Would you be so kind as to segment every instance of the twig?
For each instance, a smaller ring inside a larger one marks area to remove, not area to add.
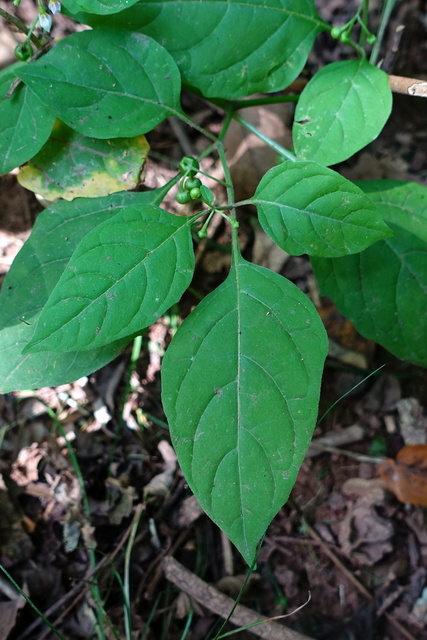
[[[226,619],[231,609],[234,605],[234,601],[196,576],[171,557],[165,557],[161,562],[167,579],[195,600],[214,613]],[[307,636],[303,635],[275,622],[268,620],[261,624],[264,618],[245,606],[237,605],[230,620],[237,627],[258,623],[256,627],[250,629],[251,633],[267,640],[312,640]]]
[[[317,542],[318,542],[326,556],[333,562],[362,595],[364,595],[368,600],[372,600],[374,598],[364,586],[342,562],[324,542],[314,529],[310,526],[304,518],[304,523],[311,537]],[[402,638],[406,638],[406,640],[416,640],[412,634],[398,621],[390,614],[385,611],[383,614],[389,623],[397,629],[400,633]],[[300,510],[293,502],[291,507],[295,508],[302,517]]]
[[[399,76],[389,75],[389,80],[390,86],[392,91],[396,93],[413,96],[427,98],[427,80],[424,80],[412,78],[408,78]]]
[[[18,30],[27,35],[29,34],[30,30],[24,23],[15,16],[10,14],[0,7],[0,16],[4,18],[8,22],[16,27]],[[35,35],[31,33],[29,37],[34,44],[37,48],[42,46],[42,42]]]
[[[363,440],[365,436],[365,430],[358,423],[342,429],[329,432],[324,435],[313,439],[306,455],[306,458],[313,457],[321,454],[327,448],[335,447],[336,448]]]

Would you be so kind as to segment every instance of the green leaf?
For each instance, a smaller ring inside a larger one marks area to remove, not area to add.
[[[132,4],[136,4],[137,0],[62,0],[62,3],[70,12],[75,13],[81,11],[86,11],[95,14],[114,14],[129,8]]]
[[[108,346],[82,352],[64,353],[45,352],[22,355],[22,349],[31,339],[41,311],[63,272],[74,250],[85,235],[107,218],[116,215],[121,207],[152,202],[159,202],[165,194],[161,190],[144,193],[121,193],[98,199],[80,199],[73,202],[62,201],[54,204],[39,215],[31,235],[15,259],[5,279],[0,295],[0,392],[5,393],[19,389],[25,389],[43,386],[54,386],[75,380],[96,370],[117,356],[130,337]]]
[[[269,170],[262,179],[251,201],[257,207],[260,223],[265,232],[284,250],[293,255],[307,254],[324,257],[335,257],[358,252],[380,239],[389,236],[391,232],[368,197],[355,185],[330,169],[312,162],[292,162],[288,161]]]
[[[411,181],[374,180],[372,181],[361,181],[356,183],[368,196],[375,204],[377,210],[388,223],[393,223],[407,230],[426,242],[427,242],[427,187]]]
[[[60,121],[57,121],[48,141],[41,150],[19,173],[18,180],[21,185],[51,201],[61,197],[70,200],[79,197],[97,197],[124,190],[135,188],[140,181],[140,175],[148,153],[149,145],[144,135],[131,138],[118,138],[110,140],[102,140],[86,137],[76,132]]]
[[[97,138],[130,137],[148,132],[168,116],[181,114],[180,100],[180,76],[174,60],[163,47],[150,38],[141,34],[111,29],[76,33],[59,42],[49,53],[39,60],[17,70],[17,74],[56,116],[81,134]]]
[[[422,366],[427,366],[427,194],[427,188],[414,183],[380,181],[369,183],[360,183],[375,203],[394,233],[394,237],[381,240],[359,254],[335,259],[313,259],[312,264],[322,294],[330,297],[344,315],[348,317],[362,335],[379,343],[398,357]]]
[[[317,14],[313,0],[208,0],[197,2],[187,0],[144,0],[115,16],[95,16],[88,14],[76,14],[75,18],[92,26],[115,26],[145,33],[161,43],[174,57],[179,67],[185,84],[198,90],[205,96],[230,99],[246,96],[258,92],[278,91],[289,85],[298,75],[304,66],[316,36],[329,27]]]
[[[286,500],[292,488],[315,426],[322,369],[327,350],[326,334],[314,306],[296,286],[271,271],[240,260],[232,269],[225,282],[201,302],[180,327],[165,355],[162,370],[162,400],[180,465],[188,483],[205,511],[239,549],[248,564],[254,560],[257,545],[271,520]]]
[[[25,162],[38,152],[48,138],[55,120],[55,117],[29,89],[21,83],[16,87],[10,97],[6,97],[11,88],[12,83],[17,80],[15,73],[26,66],[25,64],[15,64],[0,75],[0,173],[7,173]]]
[[[363,60],[356,60],[331,63],[317,73],[304,89],[297,104],[293,129],[294,146],[298,158],[302,160],[310,160],[326,165],[331,165],[345,160],[374,140],[379,135],[391,112],[392,96],[387,74]]]
[[[34,336],[25,351],[33,352],[44,350],[67,351],[89,349],[102,346],[139,331],[155,322],[167,309],[177,302],[190,283],[194,269],[194,257],[190,227],[193,219],[176,216],[154,206],[142,205],[124,208],[112,218],[102,223],[85,236],[74,252],[63,274],[42,311]]]

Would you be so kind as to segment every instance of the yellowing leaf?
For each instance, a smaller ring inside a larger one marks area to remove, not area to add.
[[[97,197],[134,188],[141,180],[141,174],[149,149],[148,143],[144,135],[131,138],[118,138],[107,140],[91,138],[81,135],[60,121],[56,121],[50,138],[39,152],[21,171],[18,178],[21,185],[51,201],[60,198],[71,200],[77,197]]]

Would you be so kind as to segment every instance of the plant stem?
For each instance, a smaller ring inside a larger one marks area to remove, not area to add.
[[[131,640],[132,634],[132,629],[130,615],[131,610],[130,589],[130,560],[133,547],[142,512],[142,505],[139,505],[135,514],[129,539],[126,547],[124,567],[124,598],[125,602],[124,613],[126,628],[127,638]]]
[[[239,122],[243,126],[253,133],[269,146],[273,149],[279,154],[295,162],[297,157],[291,152],[283,147],[275,141],[270,138],[261,132],[251,123],[243,117],[238,114],[234,114],[234,119]]]
[[[386,28],[389,22],[391,14],[395,6],[397,0],[385,0],[381,17],[380,23],[377,34],[377,39],[373,47],[370,57],[370,63],[374,65],[376,64],[384,36]]]
[[[290,94],[288,95],[275,96],[251,99],[234,100],[228,101],[216,99],[210,101],[227,111],[230,107],[234,111],[248,107],[259,106],[298,101],[300,96],[297,94]]]
[[[218,152],[220,161],[223,168],[225,181],[227,184],[226,188],[227,194],[227,199],[229,203],[234,203],[234,186],[232,182],[231,175],[226,158],[225,150],[223,145],[223,141],[234,114],[234,110],[230,108],[227,113],[222,129],[218,138]],[[234,264],[237,264],[240,256],[240,252],[238,238],[238,233],[237,228],[231,225],[232,249],[232,253]],[[232,221],[236,221],[236,210],[232,205],[230,208],[230,218]]]
[[[203,128],[196,123],[190,118],[183,113],[185,112],[179,111],[175,111],[174,109],[170,109],[172,115],[173,115],[191,127],[195,129],[208,138],[214,142],[216,142],[217,138],[216,136]]]
[[[29,36],[31,40],[37,48],[40,48],[42,45],[41,41],[32,33],[32,29],[30,30],[21,20],[5,11],[4,9],[0,8],[0,15],[8,22],[16,27],[20,31],[26,35],[30,34]]]
[[[361,29],[359,41],[359,46],[363,46],[365,42],[367,34],[368,13],[369,7],[369,0],[362,0],[361,6],[361,18],[358,20],[362,28]]]
[[[52,419],[64,440],[78,482],[82,498],[83,509],[89,524],[91,521],[91,514],[90,507],[82,473],[75,453],[55,412],[47,403],[37,396],[35,396],[46,408],[46,412]],[[98,625],[97,626],[98,637],[102,640],[106,640],[106,635],[104,625],[104,612],[101,600],[97,577],[94,575],[91,587],[91,592],[96,608]],[[90,566],[92,570],[96,569],[95,547],[91,539],[88,545],[88,551]]]

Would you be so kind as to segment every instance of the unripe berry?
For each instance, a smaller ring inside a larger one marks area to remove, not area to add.
[[[196,187],[192,189],[191,189],[189,193],[191,199],[199,199],[201,194],[200,188]]]
[[[191,156],[184,156],[181,160],[179,164],[179,168],[182,173],[186,174],[191,177],[195,176],[198,171],[199,171],[200,167],[199,163],[196,159]]]
[[[202,183],[200,179],[193,177],[189,178],[187,178],[185,182],[184,188],[189,191],[196,188],[200,188]]]
[[[186,191],[178,191],[175,198],[178,203],[183,205],[189,203],[191,199],[190,193]]]

